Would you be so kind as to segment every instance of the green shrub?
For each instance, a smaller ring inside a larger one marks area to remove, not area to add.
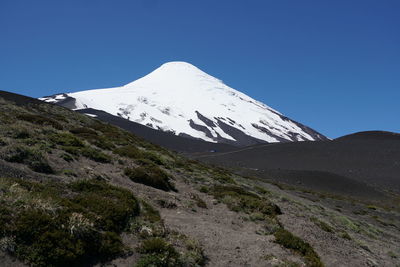
[[[87,265],[89,260],[95,259],[100,261],[112,258],[123,252],[123,246],[120,237],[114,233],[91,231],[84,234],[78,235],[71,234],[68,229],[62,227],[63,223],[67,224],[68,222],[63,220],[63,216],[54,217],[39,210],[29,210],[20,214],[15,224],[13,231],[15,237],[16,247],[15,253],[18,258],[26,260],[35,266],[60,266]]]
[[[137,267],[154,266],[160,267],[179,266],[181,265],[179,261],[179,254],[172,245],[167,243],[164,239],[160,238],[151,238],[142,242],[141,246],[137,249],[140,253],[146,255],[140,259],[136,265]]]
[[[62,173],[67,176],[77,177],[78,176],[74,171],[70,170],[66,169],[68,170],[63,170],[63,172]]]
[[[102,152],[101,150],[87,146],[86,146],[82,143],[82,146],[77,144],[79,144],[82,142],[79,139],[74,139],[79,141],[76,143],[71,139],[72,143],[70,143],[71,145],[66,145],[61,147],[64,151],[70,154],[78,157],[79,156],[83,156],[97,162],[104,163],[110,163],[112,160],[111,156],[108,155]],[[63,156],[64,159],[68,161],[74,158],[70,157],[66,156],[68,157]],[[72,145],[73,144],[77,145]]]
[[[265,198],[259,196],[240,187],[234,186],[229,186],[219,185],[213,187],[210,192],[217,200],[221,201],[227,205],[231,210],[239,212],[240,211],[247,213],[259,212],[265,215],[269,216],[273,216],[281,214],[281,211],[279,207]]]
[[[90,143],[102,149],[110,150],[114,148],[115,147],[113,143],[107,138],[101,135],[100,135],[94,130],[90,128],[86,127],[77,127],[79,128],[74,128],[70,130],[70,132],[77,136],[86,140]]]
[[[156,167],[155,162],[154,164],[151,160],[143,158],[140,158],[136,160],[136,163],[142,166],[151,167]]]
[[[345,231],[343,231],[340,233],[340,237],[341,237],[348,240],[352,240],[351,236]]]
[[[4,159],[10,162],[23,163],[31,158],[35,156],[35,154],[32,149],[29,148],[25,146],[15,146],[15,147],[7,151],[7,154]]]
[[[209,187],[203,186],[201,186],[199,190],[200,192],[205,193],[209,193],[210,190]]]
[[[78,127],[70,130],[70,132],[81,137],[87,137],[91,138],[93,136],[98,136],[99,134],[94,130],[90,128],[86,127]]]
[[[160,222],[161,221],[161,217],[158,211],[155,209],[149,204],[143,201],[141,202],[142,206],[142,209],[141,214],[143,218],[152,223]]]
[[[17,130],[14,134],[14,138],[17,139],[27,139],[31,137],[31,132],[26,129],[21,129]]]
[[[112,140],[114,144],[119,145],[127,145],[130,143],[135,143],[139,139],[135,136],[127,132],[123,131],[116,127],[99,121],[91,121],[91,124],[87,126],[97,131],[101,132],[103,136],[109,140]]]
[[[63,129],[63,126],[57,121],[53,119],[45,117],[40,115],[32,114],[19,114],[18,116],[17,114],[17,119],[29,122],[33,124],[35,124],[45,126],[51,126],[56,129],[61,130]]]
[[[170,179],[168,175],[162,170],[156,166],[149,167],[147,165],[146,167],[130,168],[125,169],[124,173],[134,182],[139,183],[163,190],[165,191],[176,190],[172,183],[170,183]]]
[[[69,146],[62,146],[61,149],[70,154],[76,156],[80,156],[81,152],[80,148],[79,147]]]
[[[124,157],[132,158],[133,159],[137,159],[142,158],[142,153],[140,149],[139,149],[135,146],[131,145],[127,145],[127,146],[120,147],[115,149],[113,152],[114,153]]]
[[[334,232],[334,229],[328,224],[316,218],[317,217],[312,217],[311,220],[312,221],[324,231],[329,232]]]
[[[76,212],[83,212],[89,216],[92,216],[99,228],[100,228],[106,231],[114,231],[118,232],[123,230],[126,226],[130,218],[139,214],[139,206],[137,201],[132,194],[132,193],[127,190],[108,185],[104,182],[90,181],[80,181],[69,184],[69,187],[75,192],[79,194],[69,201],[72,203],[71,208]]]
[[[6,146],[7,144],[0,136],[0,148],[2,146]]]
[[[89,147],[85,147],[80,150],[80,151],[82,155],[97,162],[106,163],[108,163],[112,161],[111,157],[97,149]]]
[[[84,147],[85,145],[82,140],[78,138],[70,133],[66,132],[62,132],[64,133],[57,133],[50,136],[50,140],[55,144],[67,147]]]
[[[281,245],[286,248],[291,249],[303,255],[306,262],[307,266],[316,267],[320,267],[324,266],[320,259],[318,255],[311,246],[311,245],[291,233],[285,229],[281,228],[274,233],[275,238],[275,242]]]
[[[126,157],[137,160],[138,164],[143,165],[165,165],[165,163],[161,157],[156,153],[154,151],[150,151],[142,150],[133,145],[126,145],[128,146],[124,146],[114,149],[113,153],[117,154],[121,156]]]
[[[145,159],[149,160],[154,163],[158,165],[165,165],[165,164],[162,158],[156,153],[152,151],[143,151],[142,154]]]
[[[37,172],[50,174],[55,172],[54,171],[47,161],[43,156],[41,152],[30,148],[25,146],[19,145],[21,146],[16,146],[10,149],[4,159],[7,161],[12,162],[21,163],[26,165],[34,171]]]
[[[33,171],[41,173],[52,174],[54,173],[54,170],[44,158],[41,157],[31,161],[28,165]]]
[[[205,209],[207,209],[207,205],[199,196],[195,194],[191,194],[190,196],[192,200],[193,199],[198,207]]]
[[[102,234],[101,243],[100,241],[99,251],[98,251],[100,255],[106,255],[106,257],[103,256],[103,258],[107,259],[112,257],[117,256],[123,252],[125,248],[122,242],[121,238],[117,233],[113,232],[106,232]]]
[[[60,157],[65,160],[65,161],[70,162],[74,161],[74,159],[70,154],[64,153],[60,156]]]
[[[127,226],[130,219],[140,213],[138,203],[132,194],[127,190],[115,187],[99,181],[82,181],[71,183],[67,185],[60,183],[39,183],[16,179],[1,179],[0,184],[4,194],[0,195],[0,237],[9,237],[12,241],[10,253],[32,266],[88,266],[98,262],[106,261],[124,253],[125,248],[119,235]],[[14,197],[21,200],[19,206],[14,203]],[[1,198],[11,193],[13,198]]]

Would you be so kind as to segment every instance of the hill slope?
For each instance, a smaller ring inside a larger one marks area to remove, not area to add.
[[[84,91],[51,96],[40,98],[46,102],[55,103],[73,109],[80,109],[91,108],[104,111],[113,115],[119,116],[155,129],[174,133],[176,135],[188,136],[211,142],[218,142],[243,146],[266,142],[302,141],[307,140],[326,140],[324,136],[309,128],[286,117],[275,110],[226,85],[221,81],[207,74],[189,63],[181,62],[171,62],[163,65],[151,73],[140,79],[120,87]]]
[[[317,189],[331,191],[336,186],[336,192],[344,192],[348,195],[362,195],[366,198],[379,197],[378,193],[372,193],[373,188],[387,191],[400,192],[400,141],[399,134],[383,132],[365,132],[349,135],[332,141],[312,142],[306,142],[260,145],[225,153],[216,153],[201,156],[201,160],[235,168],[241,167],[242,171],[265,177],[273,177],[278,180],[287,182],[291,184],[302,184],[307,187]],[[337,178],[330,178],[333,174]]]
[[[399,263],[399,213],[395,207],[388,211],[379,202],[367,203],[326,197],[317,199],[285,190],[261,180],[244,178],[225,170],[204,165],[181,157],[119,128],[58,106],[48,104],[26,97],[0,91],[0,266],[194,266],[369,266],[373,265],[394,266]]]

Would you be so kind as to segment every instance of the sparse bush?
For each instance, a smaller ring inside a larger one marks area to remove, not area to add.
[[[33,124],[36,124],[44,126],[50,126],[56,129],[61,130],[63,129],[63,126],[57,121],[53,119],[45,117],[40,115],[34,114],[21,114],[17,115],[17,119],[18,119],[29,122]]]
[[[136,163],[142,166],[151,167],[157,167],[151,160],[143,158],[140,158],[136,160]]]
[[[95,130],[101,132],[103,136],[109,140],[112,140],[113,143],[117,145],[121,145],[123,146],[133,142],[136,143],[138,139],[137,137],[127,132],[123,131],[122,131],[116,127],[99,121],[91,121],[90,125],[87,126],[90,127]]]
[[[128,146],[125,146],[114,149],[113,153],[117,154],[121,156],[130,158],[134,159],[138,159],[142,157],[142,152],[136,146],[130,145],[126,145]]]
[[[65,147],[84,147],[85,145],[81,140],[72,134],[67,132],[62,132],[64,133],[57,133],[50,136],[50,140],[54,143]]]
[[[265,220],[265,215],[259,212],[253,212],[255,213],[251,213],[249,217],[251,221],[261,221]]]
[[[360,232],[361,230],[359,226],[349,218],[345,216],[339,216],[335,217],[336,220],[337,221],[348,229],[349,229],[356,232]]]
[[[168,175],[162,170],[156,166],[152,167],[147,167],[129,168],[125,169],[124,173],[134,182],[144,184],[155,188],[160,189],[165,191],[176,190],[172,183],[170,183],[170,179]]]
[[[78,127],[70,130],[70,132],[81,137],[86,137],[91,138],[93,136],[98,136],[98,133],[94,130],[90,128],[86,127]]]
[[[150,151],[142,150],[137,147],[133,145],[126,145],[128,146],[124,146],[114,149],[113,153],[117,154],[121,156],[126,157],[137,160],[138,164],[143,165],[165,165],[165,163],[161,157],[156,153],[154,151]]]
[[[142,155],[145,159],[149,160],[154,163],[158,165],[165,165],[164,161],[163,160],[159,155],[152,151],[144,151],[143,150]]]
[[[103,163],[108,163],[112,161],[111,157],[100,150],[86,145],[79,139],[72,135],[68,133],[64,134],[59,134],[51,136],[52,141],[60,145],[63,150],[68,153],[75,156],[83,156],[92,160]],[[63,157],[66,161],[73,159],[72,157],[64,156]]]
[[[353,211],[354,214],[359,215],[366,215],[368,212],[365,210],[359,209],[361,210],[357,210]]]
[[[31,137],[31,134],[29,130],[22,128],[20,129],[19,129],[15,132],[13,137],[16,139],[27,139]]]
[[[307,266],[320,267],[324,266],[320,259],[318,255],[311,246],[311,245],[291,233],[285,229],[281,228],[274,233],[275,238],[275,242],[281,245],[286,248],[291,249],[303,255],[305,260],[306,260]]]
[[[158,211],[155,209],[149,204],[143,201],[142,203],[141,201],[142,207],[142,217],[144,217],[144,219],[152,223],[155,223],[161,221],[161,217]]]
[[[74,161],[74,159],[70,154],[64,153],[61,155],[61,158],[68,162],[70,162]]]
[[[0,148],[2,146],[6,146],[7,144],[0,136]]]
[[[70,170],[63,170],[63,172],[62,173],[67,176],[70,176],[77,177],[77,175],[74,171]]]
[[[6,161],[20,163],[27,165],[31,169],[36,172],[45,173],[49,174],[54,173],[54,171],[47,161],[43,156],[41,152],[31,148],[24,146],[20,145],[9,149],[6,156],[4,158]]]
[[[207,205],[199,196],[195,194],[191,194],[190,196],[192,200],[193,199],[198,207],[205,209],[207,209]]]
[[[269,192],[268,190],[264,188],[259,186],[255,186],[255,189],[261,194],[265,195],[269,195],[270,194],[270,190]]]
[[[69,201],[73,204],[71,208],[76,212],[82,212],[88,215],[90,219],[92,217],[98,227],[106,231],[113,231],[118,232],[123,230],[132,216],[138,215],[139,211],[138,203],[131,193],[129,191],[108,185],[104,182],[86,181],[81,181],[70,184],[70,188],[75,192],[80,193]],[[78,205],[75,209],[74,205]]]
[[[163,199],[159,199],[158,201],[157,199],[157,204],[161,206],[160,207],[168,209],[173,209],[177,208],[177,204],[173,202],[164,200]]]
[[[210,190],[209,187],[203,186],[201,186],[199,190],[200,192],[205,193],[209,193]]]
[[[0,237],[11,237],[13,250],[8,252],[33,266],[87,266],[99,261],[106,261],[124,253],[125,249],[119,234],[127,225],[130,218],[138,215],[139,209],[136,199],[129,191],[112,186],[103,182],[93,181],[85,181],[75,182],[68,185],[51,183],[42,184],[18,179],[1,179],[0,184],[4,194],[0,195]],[[17,205],[13,202],[14,197],[21,200],[21,204]],[[43,206],[43,202],[47,205],[57,205],[53,207]],[[6,198],[11,193],[13,198]],[[41,203],[42,207],[36,204]]]
[[[312,217],[311,220],[312,221],[324,231],[329,232],[334,232],[334,229],[328,224],[316,218],[317,217]]]
[[[111,157],[97,149],[89,147],[85,147],[80,150],[80,151],[82,155],[97,162],[106,163],[112,162],[111,161]]]
[[[164,239],[155,237],[157,238],[151,238],[144,241],[138,249],[139,253],[146,255],[139,260],[136,267],[154,266],[161,267],[165,266],[167,267],[180,266],[179,258],[179,254],[172,245],[167,243]]]
[[[226,186],[220,185],[218,186],[214,186],[210,192],[217,199],[221,201],[227,205],[231,210],[239,212],[240,211],[247,213],[259,212],[265,215],[270,216],[274,216],[282,213],[279,207],[265,198],[259,196],[244,189],[240,187],[232,186]]]
[[[101,135],[100,135],[94,130],[90,128],[86,127],[77,127],[79,128],[74,128],[70,130],[70,132],[77,136],[86,140],[90,143],[102,149],[110,150],[114,148],[115,147],[113,143],[107,138]]]
[[[352,240],[351,236],[345,231],[343,231],[340,233],[340,237],[341,237],[348,240]]]

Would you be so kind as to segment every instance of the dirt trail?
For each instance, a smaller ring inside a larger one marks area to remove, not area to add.
[[[162,209],[161,214],[168,228],[178,231],[198,240],[202,245],[209,260],[207,266],[272,266],[262,257],[272,254],[278,258],[285,259],[296,260],[296,257],[292,255],[273,242],[273,237],[256,233],[262,229],[262,225],[248,221],[244,221],[242,216],[238,213],[231,211],[223,204],[217,204],[215,200],[207,194],[203,194],[193,190],[190,186],[183,184],[178,184],[179,191],[186,193],[180,195],[181,200],[177,209]],[[195,207],[195,211],[181,206],[190,201],[190,193],[198,194],[200,198],[206,202],[208,208],[206,209]]]

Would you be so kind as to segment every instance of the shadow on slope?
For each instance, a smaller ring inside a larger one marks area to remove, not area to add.
[[[331,141],[283,143],[254,146],[229,152],[195,156],[195,158],[211,163],[240,170],[241,173],[265,178],[274,178],[284,182],[305,187],[349,195],[354,195],[367,198],[379,198],[383,195],[378,190],[391,191],[395,193],[400,193],[400,139],[398,134],[385,132],[364,132],[350,135]]]
[[[155,130],[146,126],[110,114],[103,111],[92,109],[85,109],[77,111],[81,113],[96,115],[97,119],[104,121],[117,126],[145,139],[148,141],[174,151],[185,153],[206,152],[214,151],[225,152],[236,150],[238,147],[226,144],[212,143],[192,138],[177,136],[171,133]]]

